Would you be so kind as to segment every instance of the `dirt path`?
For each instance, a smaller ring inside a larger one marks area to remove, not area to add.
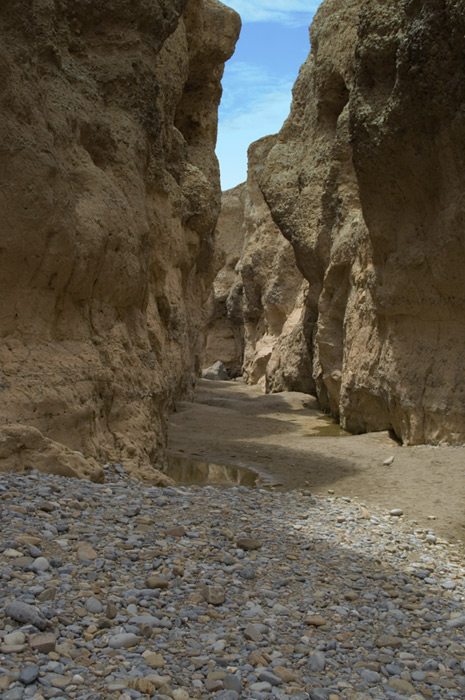
[[[336,495],[354,498],[363,503],[389,510],[400,507],[408,519],[417,522],[420,528],[432,528],[436,534],[462,546],[465,539],[465,448],[407,447],[400,446],[385,432],[348,437],[318,409],[316,400],[305,394],[287,392],[264,396],[257,387],[248,386],[240,381],[220,382],[199,380],[195,403],[181,402],[171,418],[169,433],[169,449],[178,454],[223,465],[250,467],[288,489],[307,486],[316,493],[323,494],[333,491]],[[391,457],[395,458],[389,466],[382,463]]]

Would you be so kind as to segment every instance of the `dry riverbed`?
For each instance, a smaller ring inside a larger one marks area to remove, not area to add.
[[[402,447],[386,432],[354,436],[345,434],[319,410],[315,398],[294,391],[264,396],[259,388],[245,385],[242,381],[217,382],[199,380],[194,403],[181,402],[171,418],[169,434],[169,449],[176,454],[202,461],[235,467],[249,467],[286,489],[307,487],[317,494],[332,494],[355,499],[369,507],[378,507],[387,511],[402,509],[405,518],[453,542],[460,548],[465,540],[465,448],[419,446]]]

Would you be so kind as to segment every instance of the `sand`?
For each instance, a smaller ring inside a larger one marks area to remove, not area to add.
[[[437,535],[454,543],[465,552],[465,447],[400,446],[387,431],[356,436],[346,434],[319,409],[316,399],[306,394],[292,392],[264,395],[259,387],[246,385],[241,380],[220,382],[199,380],[194,403],[180,402],[170,420],[168,449],[177,454],[222,465],[250,467],[264,476],[265,482],[279,484],[276,488],[290,489],[308,487],[316,494],[323,495],[333,492],[337,496],[355,499],[367,506],[390,510],[396,508],[402,509],[404,518],[417,523],[419,528],[432,528]],[[384,464],[392,458],[392,464]]]

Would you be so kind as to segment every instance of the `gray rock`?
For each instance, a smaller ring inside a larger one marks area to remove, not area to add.
[[[47,628],[47,622],[36,607],[30,605],[20,601],[15,600],[7,605],[4,610],[5,615],[23,624],[30,624],[43,631]]]
[[[411,671],[411,679],[417,682],[421,682],[425,680],[426,676],[425,672],[419,671]]]
[[[238,700],[241,694],[236,691],[232,690],[224,690],[222,691],[217,691],[215,695],[215,697],[219,700]]]
[[[256,643],[260,643],[263,639],[263,635],[257,627],[257,626],[249,622],[244,629],[244,637]]]
[[[368,669],[363,669],[360,673],[361,676],[363,680],[370,684],[378,684],[381,680],[381,675],[375,671]]]
[[[310,700],[328,700],[330,693],[330,691],[326,689],[321,688],[318,688],[314,689],[310,689],[309,692],[309,696]]]
[[[221,361],[217,361],[212,365],[202,371],[202,378],[205,379],[217,381],[220,380],[228,380],[228,373],[224,365]]]
[[[251,566],[245,566],[244,568],[239,571],[239,576],[244,579],[247,580],[254,580],[256,577],[255,571],[253,567]]]
[[[19,686],[8,690],[1,695],[2,700],[22,700],[24,696],[24,688]]]
[[[272,689],[272,685],[268,682],[255,682],[250,684],[250,689],[255,692],[263,693],[266,692],[270,692]]]
[[[85,606],[86,609],[89,613],[94,614],[99,614],[103,611],[104,607],[102,603],[96,598],[95,597],[91,597],[86,601]]]
[[[31,664],[24,667],[21,671],[19,677],[19,681],[25,685],[29,685],[33,683],[38,678],[40,670],[39,666],[35,664]]]
[[[129,623],[136,625],[148,625],[154,627],[161,626],[162,621],[161,618],[161,613],[159,617],[152,615],[137,615],[130,618]]]
[[[234,691],[238,694],[241,694],[242,684],[241,679],[237,675],[233,674],[228,674],[223,681],[223,685],[226,690]]]
[[[124,648],[128,648],[136,646],[140,643],[140,637],[133,633],[120,633],[115,635],[109,639],[109,647],[117,649]]]
[[[49,562],[45,557],[40,556],[34,560],[30,566],[31,569],[37,572],[43,572],[47,571],[50,567],[50,563]]]
[[[326,658],[324,653],[320,651],[315,651],[310,657],[308,661],[308,669],[313,672],[324,672],[326,665]]]
[[[25,643],[26,637],[24,633],[20,631],[16,631],[5,635],[3,639],[4,644],[9,645],[21,645]]]
[[[464,616],[456,617],[446,622],[446,627],[449,628],[460,628],[465,627],[465,614]]]
[[[451,580],[446,580],[442,582],[442,587],[447,590],[453,590],[457,587],[457,583],[455,581]]]
[[[282,680],[277,676],[272,673],[267,671],[263,671],[258,674],[258,677],[260,681],[268,682],[269,683],[273,686],[278,686],[282,684]]]

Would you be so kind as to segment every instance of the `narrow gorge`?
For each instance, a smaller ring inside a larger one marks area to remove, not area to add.
[[[153,468],[165,466],[166,420],[178,399],[189,397],[202,367],[216,360],[269,392],[296,390],[317,396],[321,407],[352,433],[389,430],[404,444],[462,444],[465,439],[463,342],[465,338],[462,219],[463,109],[461,62],[464,22],[457,3],[381,3],[358,0],[324,0],[311,27],[311,50],[295,84],[291,114],[279,132],[250,145],[248,182],[223,195],[222,215],[218,165],[214,152],[223,68],[240,34],[240,16],[215,0],[182,0],[90,5],[85,1],[23,0],[3,3],[1,10],[2,216],[0,235],[2,256],[1,469],[26,469],[32,460],[43,470],[102,479],[102,462],[117,461],[133,473],[163,479]]]
[[[267,391],[290,389],[316,394],[322,408],[353,433],[390,429],[403,444],[463,444],[465,437],[465,369],[462,348],[465,338],[465,286],[462,272],[465,261],[463,222],[464,106],[463,79],[464,15],[458,2],[366,2],[362,0],[327,0],[320,5],[310,30],[311,50],[295,84],[291,112],[280,133],[251,145],[247,184],[224,194],[218,241],[236,236],[235,258],[230,251],[213,287],[207,336],[208,362],[216,340],[229,334],[229,350],[214,357],[231,367],[242,356],[246,382],[261,382]]]
[[[242,27],[239,14],[216,0],[0,0],[0,700],[462,700],[465,696],[465,353],[465,247],[463,193],[465,174],[465,6],[462,0],[323,0],[310,29],[311,50],[295,84],[290,115],[279,132],[250,144],[247,181],[222,194],[215,151],[224,64],[232,55]],[[241,9],[279,8],[279,17],[302,2],[233,0]],[[228,368],[228,381],[203,379],[202,370],[219,360]],[[191,462],[202,478],[186,478]],[[168,472],[173,458],[179,468],[176,480]]]

